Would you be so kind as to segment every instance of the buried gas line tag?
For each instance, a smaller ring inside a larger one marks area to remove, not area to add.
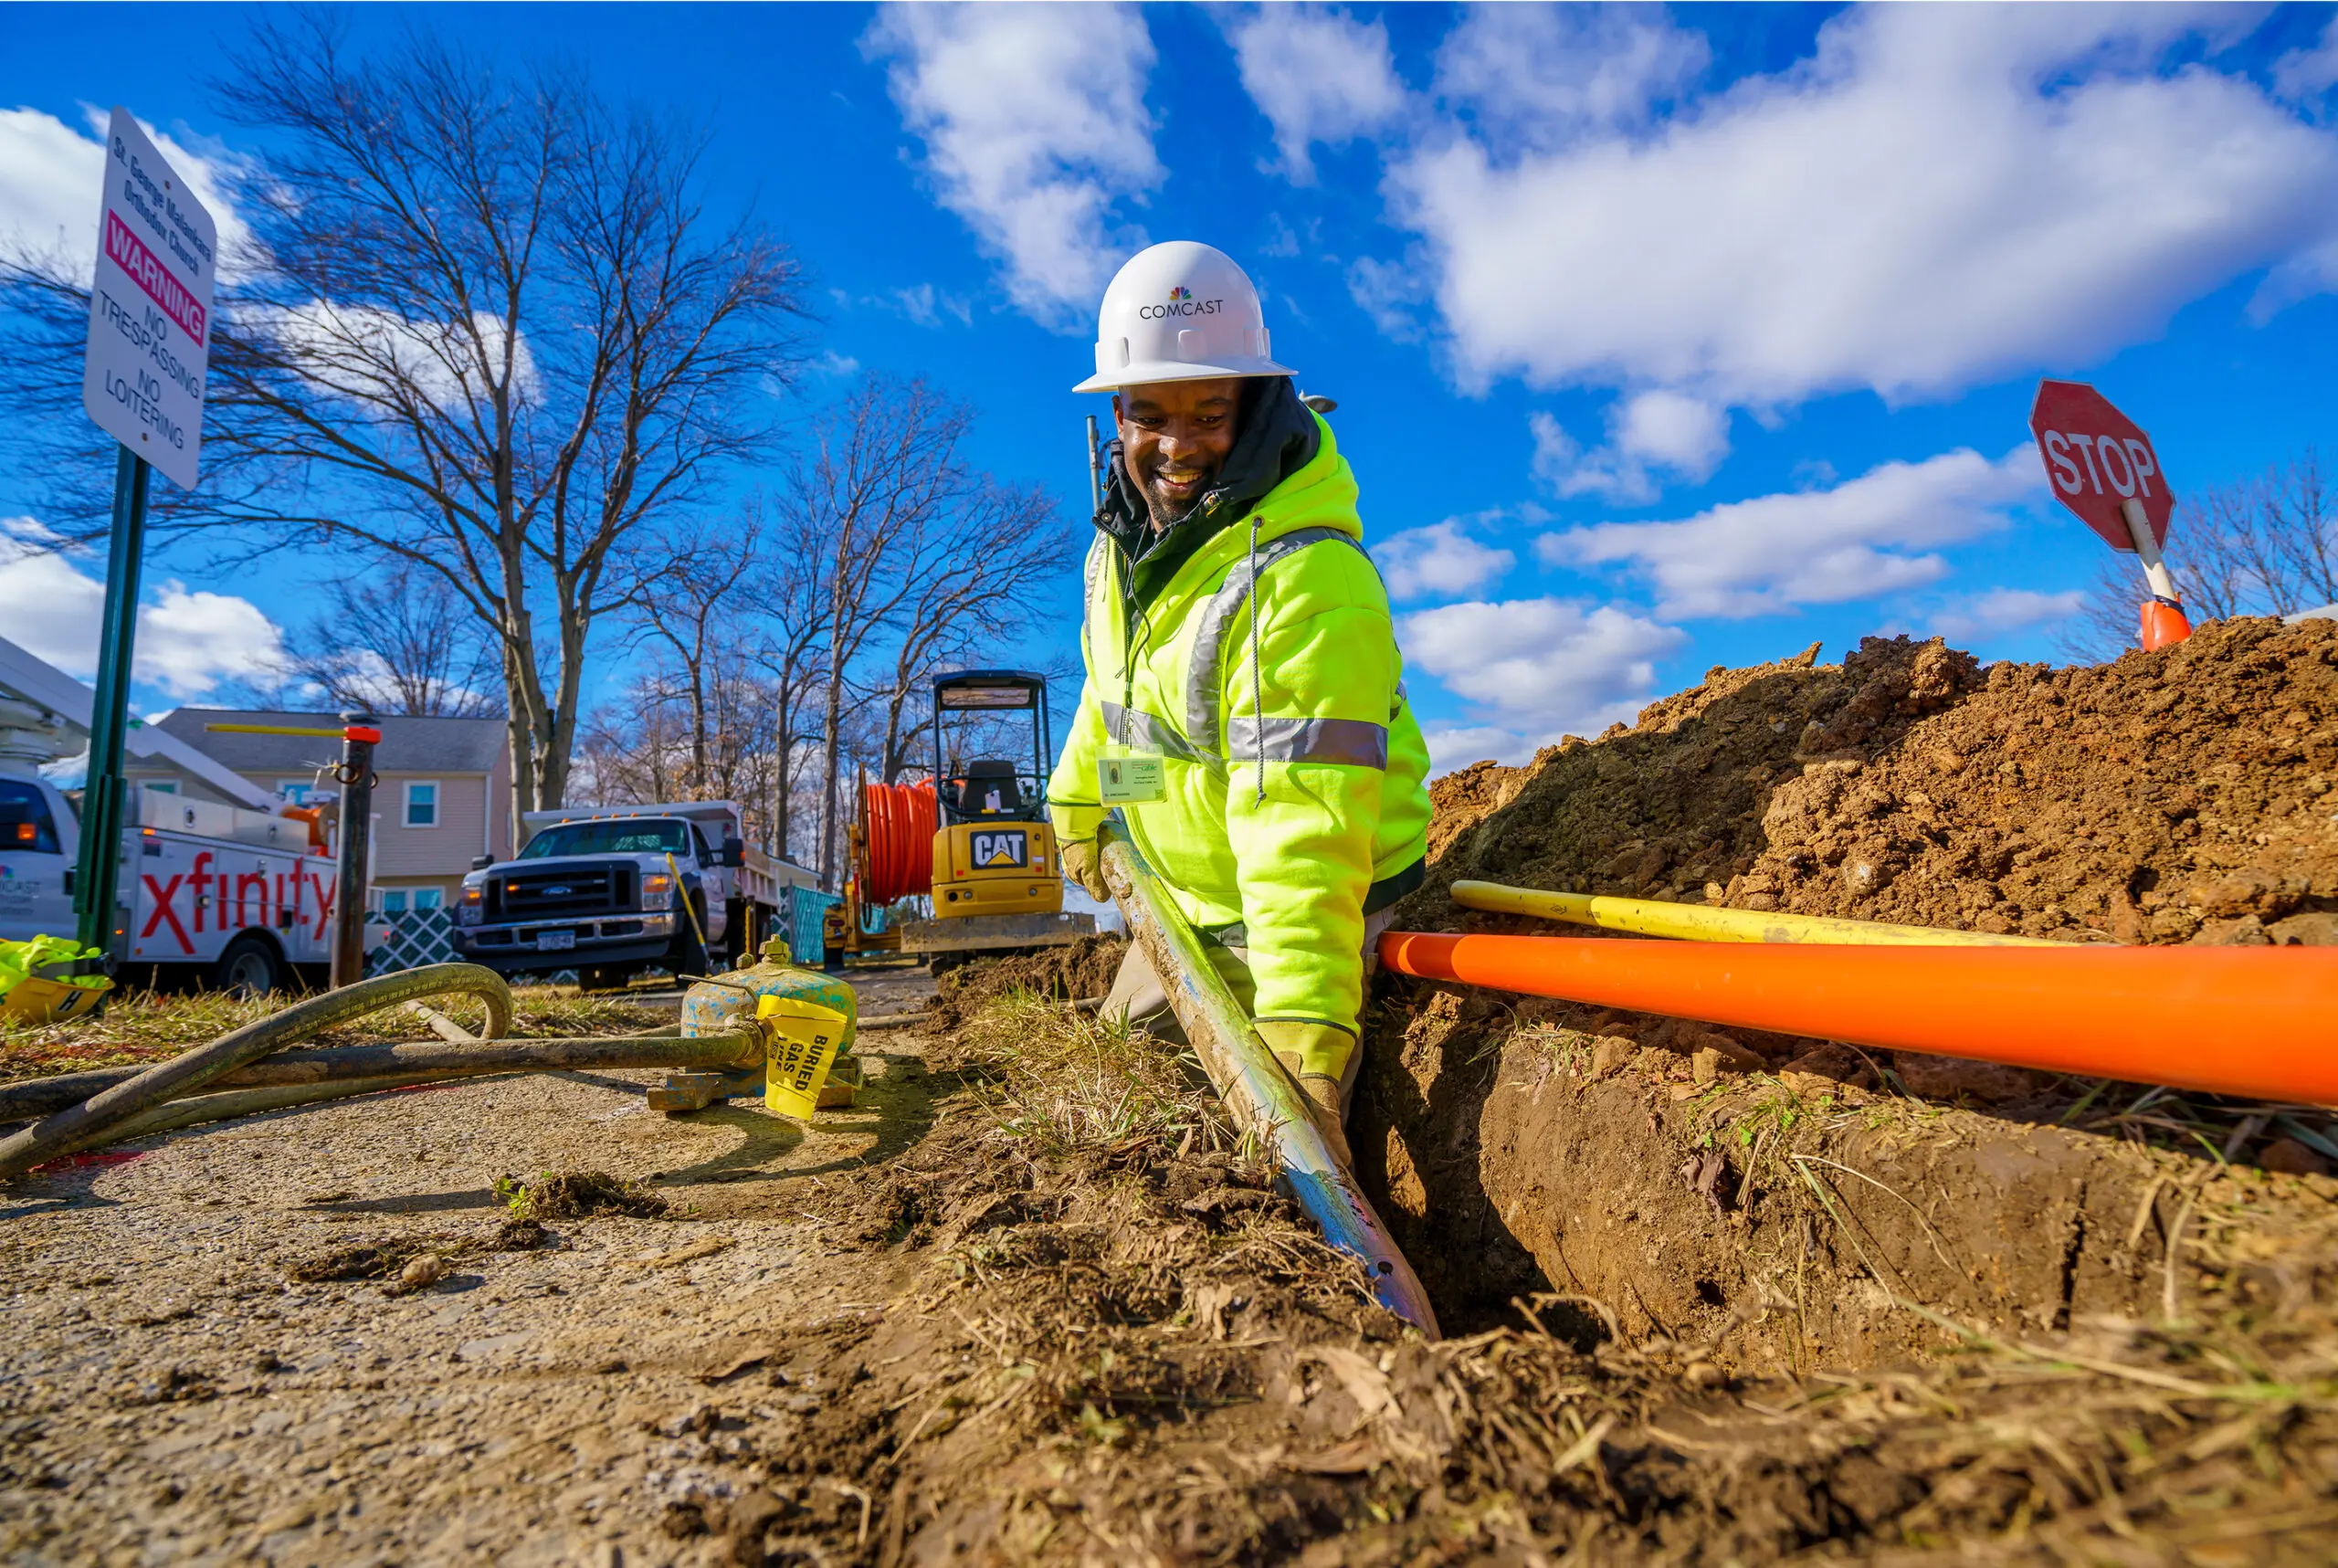
[[[820,1093],[837,1057],[848,1025],[845,1014],[834,1008],[785,996],[764,994],[757,1002],[756,1017],[772,1025],[772,1035],[765,1058],[765,1107],[786,1116],[809,1121],[817,1109]]]
[[[1101,803],[1106,806],[1154,803],[1166,799],[1164,757],[1157,754],[1132,752],[1101,758],[1097,763]]]

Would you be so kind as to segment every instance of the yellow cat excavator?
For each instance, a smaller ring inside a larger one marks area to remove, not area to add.
[[[1063,913],[1063,886],[1044,793],[1052,750],[1044,678],[1022,671],[985,669],[952,672],[933,679],[934,749],[931,779],[906,785],[863,784],[859,815],[848,828],[849,879],[842,903],[829,910],[825,935],[831,962],[894,954],[931,957],[938,968],[979,954],[1074,942],[1096,931],[1092,916]],[[932,916],[884,926],[881,912],[897,900],[930,895]]]

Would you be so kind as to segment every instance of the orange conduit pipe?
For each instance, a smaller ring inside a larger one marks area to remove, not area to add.
[[[932,847],[937,819],[935,786],[931,780],[905,785],[864,784],[864,810],[868,866],[861,897],[865,905],[880,905],[931,891]]]
[[[2338,1105],[2338,949],[2047,946],[1958,948],[1680,943],[1659,941],[1388,932],[1379,942],[1380,962],[1401,973],[1754,1029],[2282,1101]]]

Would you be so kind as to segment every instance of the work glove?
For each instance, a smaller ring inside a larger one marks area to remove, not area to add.
[[[1341,1081],[1357,1042],[1347,1031],[1324,1024],[1286,1020],[1269,1020],[1257,1023],[1254,1028],[1305,1096],[1312,1112],[1314,1121],[1343,1166],[1352,1162],[1343,1130]]]
[[[1103,875],[1097,840],[1091,838],[1065,844],[1059,849],[1059,859],[1063,876],[1083,888],[1091,898],[1104,903],[1112,902],[1112,895]]]

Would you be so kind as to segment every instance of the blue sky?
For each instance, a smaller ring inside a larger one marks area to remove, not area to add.
[[[2047,500],[2025,421],[2040,374],[2095,381],[2147,429],[2180,487],[2236,479],[2332,437],[2338,324],[2338,34],[2331,6],[1463,7],[446,7],[356,12],[357,47],[423,26],[513,60],[551,49],[584,66],[606,92],[705,117],[711,205],[756,210],[799,250],[822,313],[810,400],[858,367],[928,375],[979,409],[979,459],[1002,476],[1051,485],[1075,519],[1086,505],[1078,447],[1095,300],[1116,265],[1143,242],[1199,237],[1234,254],[1261,284],[1277,354],[1328,395],[1395,606],[1417,707],[1446,766],[1598,728],[1718,665],[1775,658],[1822,639],[1830,658],[1875,631],[1942,632],[1988,658],[2045,658],[2103,547]],[[97,116],[124,101],[190,161],[265,153],[217,117],[204,89],[248,21],[240,7],[12,6],[0,15],[0,232],[93,228]],[[200,700],[307,613],[298,584],[262,595],[184,543],[150,567],[142,702]],[[96,562],[29,557],[0,540],[0,631],[75,665],[94,639]],[[30,510],[0,409],[0,519]],[[1078,576],[1067,561],[1057,646],[1069,646]]]

